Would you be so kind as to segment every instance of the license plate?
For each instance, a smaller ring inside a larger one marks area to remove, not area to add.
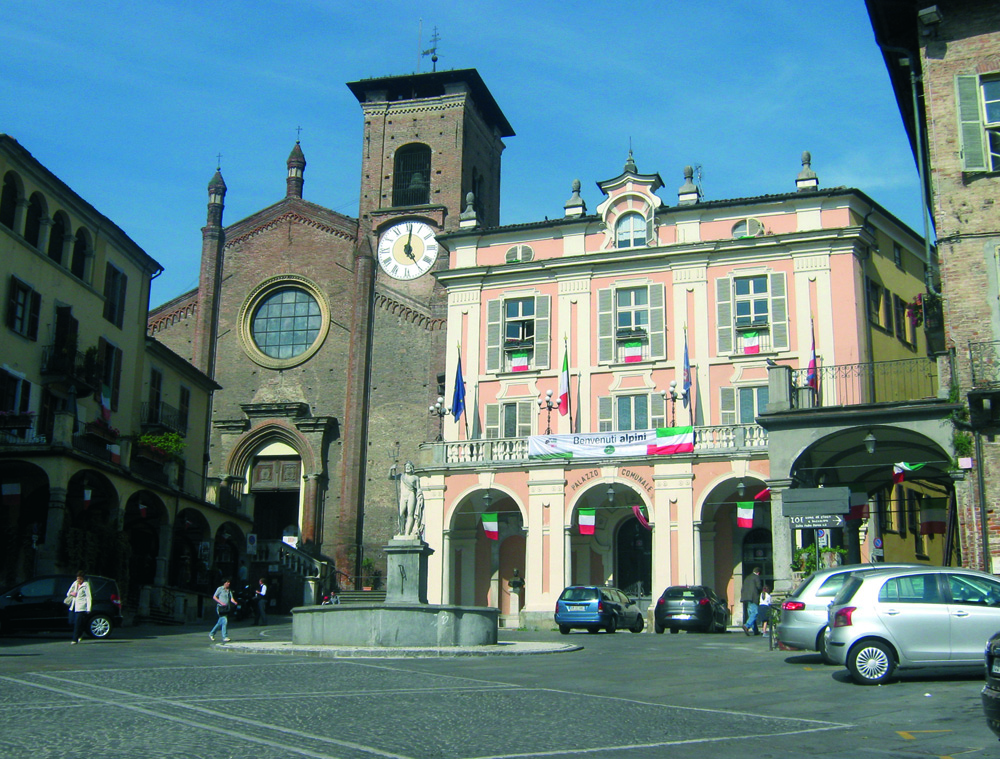
[[[575,605],[573,606],[569,606],[567,607],[569,611],[585,611],[586,607],[581,605]]]
[[[669,618],[686,620],[687,619],[691,619],[691,614],[684,614],[672,613],[665,615]]]
[[[991,673],[1000,675],[1000,658],[994,660],[991,666]]]

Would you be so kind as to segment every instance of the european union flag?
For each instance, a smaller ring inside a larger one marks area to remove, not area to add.
[[[462,371],[461,358],[459,353],[458,363],[456,373],[454,391],[451,412],[457,424],[465,408],[465,389]]]

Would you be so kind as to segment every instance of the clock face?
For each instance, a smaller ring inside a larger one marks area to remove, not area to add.
[[[401,280],[412,280],[427,272],[437,259],[439,249],[433,228],[424,223],[416,221],[403,221],[392,226],[383,233],[378,246],[378,259],[380,267],[391,277]]]

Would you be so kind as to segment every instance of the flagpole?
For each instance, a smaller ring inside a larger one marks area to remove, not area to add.
[[[570,432],[574,432],[573,421],[573,414],[571,384],[567,379],[567,399],[568,413],[570,424]],[[564,355],[566,356],[566,360],[568,363],[568,336],[564,332]]]

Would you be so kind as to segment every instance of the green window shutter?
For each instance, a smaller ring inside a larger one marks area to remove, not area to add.
[[[666,408],[666,401],[661,393],[652,393],[650,397],[650,419],[652,428],[667,427]]]
[[[114,361],[114,369],[113,380],[111,390],[111,407],[113,411],[118,411],[121,380],[123,365],[123,351],[118,348],[114,348],[113,363]]]
[[[974,75],[956,76],[956,95],[961,147],[962,166],[965,171],[987,171],[984,132],[980,110],[980,89],[979,77]]]
[[[654,359],[666,359],[666,341],[664,284],[656,283],[648,286],[649,320],[649,358]]]
[[[546,295],[535,296],[535,324],[533,369],[548,369],[550,365],[550,311],[551,297]]]
[[[501,346],[502,324],[502,313],[503,303],[502,299],[495,299],[487,302],[486,363],[486,371],[495,373],[501,370]]]
[[[648,245],[655,244],[656,240],[655,233],[655,213],[653,208],[649,208],[649,214],[646,220],[646,244]]]
[[[485,404],[485,438],[500,438],[499,432],[500,426],[500,404],[495,403]]]
[[[609,363],[613,361],[615,352],[614,347],[614,295],[612,287],[598,290],[598,363]]]
[[[717,336],[717,354],[721,356],[732,353],[733,349],[732,284],[732,279],[728,277],[716,279]]]
[[[29,309],[27,317],[27,332],[25,336],[29,339],[34,341],[37,340],[38,335],[40,315],[41,295],[37,291],[31,290],[29,300]]]
[[[771,346],[773,350],[787,350],[789,346],[785,273],[772,273],[769,277],[770,298]]]
[[[517,437],[529,437],[532,433],[532,420],[536,406],[530,401],[517,401]]]
[[[737,423],[736,410],[736,390],[732,387],[722,387],[720,390],[720,423],[723,425],[733,425]]]
[[[599,432],[606,432],[614,430],[613,410],[613,398],[610,396],[598,396],[598,403]]]

